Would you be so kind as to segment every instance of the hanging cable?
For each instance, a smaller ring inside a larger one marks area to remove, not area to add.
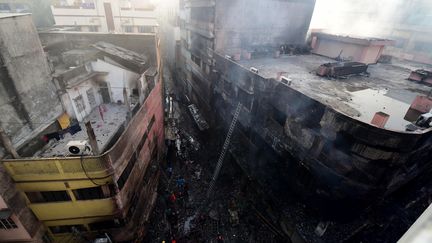
[[[83,158],[83,154],[81,154],[80,157],[80,161],[81,167],[84,172],[86,176],[94,185],[98,186],[102,186],[108,184],[108,183],[103,184],[99,184],[94,181],[94,179],[101,179],[106,178],[112,175],[114,173],[110,173],[108,176],[101,178],[91,178],[88,174],[85,168],[84,167]]]

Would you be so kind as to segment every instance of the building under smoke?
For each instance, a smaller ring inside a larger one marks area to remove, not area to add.
[[[198,104],[213,125],[224,124],[227,128],[238,102],[243,105],[239,117],[239,128],[234,137],[230,150],[234,159],[247,174],[256,180],[279,200],[284,201],[287,191],[294,191],[296,196],[303,199],[310,208],[319,211],[318,217],[324,220],[349,219],[354,230],[342,230],[338,224],[321,226],[322,234],[314,234],[304,228],[298,229],[304,238],[311,241],[318,239],[332,241],[346,240],[362,230],[355,218],[365,208],[390,195],[404,185],[430,169],[430,148],[432,141],[430,126],[420,122],[430,110],[429,87],[424,84],[407,81],[411,71],[417,69],[417,64],[377,64],[385,45],[394,44],[388,39],[324,35],[312,41],[314,50],[319,54],[326,53],[327,57],[309,54],[311,47],[306,45],[306,35],[316,1],[239,1],[180,1],[179,23],[181,40],[177,50],[181,64],[178,75],[184,91],[194,104]],[[323,234],[327,230],[338,234]],[[349,19],[356,19],[356,14]],[[323,67],[325,72],[320,74]]]

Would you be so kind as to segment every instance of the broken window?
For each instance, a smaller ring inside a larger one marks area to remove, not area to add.
[[[0,220],[0,229],[4,229],[5,230],[18,228],[18,227],[12,219],[10,216],[9,218],[1,219]]]
[[[105,195],[102,189],[102,187],[94,187],[90,188],[85,188],[73,190],[73,192],[77,200],[84,200],[101,199],[109,197],[109,195]]]
[[[77,110],[79,114],[85,110],[85,105],[82,95],[81,95],[77,96],[77,97],[73,99]]]
[[[27,197],[31,203],[35,203],[52,202],[71,201],[71,199],[68,194],[67,191],[44,191],[40,192],[26,192]]]

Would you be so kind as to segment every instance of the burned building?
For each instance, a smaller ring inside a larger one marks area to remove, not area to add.
[[[358,48],[358,61],[366,63],[336,64],[343,75],[319,77],[316,73],[321,64],[334,63],[345,43],[331,43],[338,48],[329,50],[322,46],[331,58],[308,53],[305,37],[315,1],[236,1],[181,1],[180,12],[181,43],[180,50],[183,67],[179,73],[179,79],[191,103],[196,103],[215,127],[222,124],[227,128],[232,119],[238,103],[242,104],[237,131],[232,139],[231,155],[244,172],[282,202],[288,197],[287,192],[295,191],[295,198],[301,198],[323,218],[328,219],[356,217],[356,213],[343,214],[343,212],[357,212],[374,202],[391,194],[399,188],[429,169],[432,140],[430,126],[420,127],[415,121],[430,110],[421,109],[430,100],[429,87],[405,80],[416,65],[402,64],[388,64],[366,65],[376,63],[387,40],[359,38],[348,40],[365,47]],[[352,74],[346,69],[360,67],[362,71]],[[290,12],[297,20],[289,19]],[[257,11],[264,12],[265,16],[259,15]]]
[[[213,53],[216,51],[230,56],[234,59],[239,59],[243,56],[259,55],[269,50],[273,50],[272,47],[288,44],[303,44],[312,16],[315,0],[306,1],[228,1],[181,1],[180,12],[180,26],[181,44],[178,48],[181,55],[180,60],[183,67],[179,74],[184,83],[185,90],[195,102],[199,102],[207,105],[206,110],[210,109],[210,99],[202,97],[210,97],[213,90],[213,85],[211,81],[212,68],[214,60]]]
[[[19,39],[33,41],[39,45],[38,53],[42,58],[32,62],[25,62],[27,68],[34,68],[33,73],[21,70],[20,74],[39,78],[39,72],[44,72],[41,97],[32,97],[34,106],[30,112],[40,116],[52,115],[52,120],[43,122],[44,127],[28,135],[28,140],[21,146],[14,145],[14,135],[9,128],[2,136],[3,145],[7,148],[2,159],[2,186],[0,192],[3,199],[0,203],[1,217],[5,217],[5,227],[0,229],[1,240],[14,241],[8,234],[20,232],[21,240],[32,241],[31,237],[42,237],[45,231],[45,238],[55,242],[78,242],[110,237],[112,241],[140,240],[144,237],[148,218],[156,198],[159,178],[159,162],[163,160],[164,140],[162,89],[160,72],[161,66],[156,49],[156,35],[136,35],[132,38],[140,43],[129,45],[128,37],[116,34],[90,34],[77,36],[73,33],[44,33],[54,38],[42,38],[42,44],[48,56],[44,53],[36,32],[20,33]],[[20,84],[19,79],[6,83],[20,85],[37,94],[38,89],[34,84],[25,86]],[[19,49],[25,53],[32,49],[13,47],[15,51]],[[16,18],[10,27],[17,26],[21,21]],[[12,51],[1,50],[2,56]],[[36,109],[48,109],[43,113]],[[43,92],[52,91],[52,96]],[[140,47],[134,50],[133,45]]]

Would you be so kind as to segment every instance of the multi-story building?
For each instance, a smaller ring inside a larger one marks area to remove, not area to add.
[[[2,44],[1,51],[4,68],[3,77],[11,77],[3,85],[15,85],[16,89],[6,89],[2,109],[9,109],[2,112],[2,144],[4,148],[1,161],[0,194],[3,199],[0,203],[1,217],[0,242],[20,241],[35,241],[45,236],[57,242],[79,242],[108,237],[113,241],[141,240],[144,236],[146,223],[155,200],[159,176],[158,163],[163,159],[164,143],[162,93],[162,85],[159,78],[160,66],[154,35],[133,35],[135,42],[130,45],[128,35],[92,33],[77,36],[73,33],[49,33],[41,34],[48,57],[48,62],[30,16],[24,15],[0,18]],[[32,98],[32,110],[23,113],[27,98]],[[28,129],[26,140],[16,139],[21,129]],[[127,49],[137,45],[139,53]],[[21,117],[13,114],[14,108],[17,113],[29,114]],[[24,88],[28,97],[20,98]],[[26,81],[27,74],[33,78],[33,82]],[[27,122],[9,122],[19,118]],[[37,109],[46,109],[43,114]],[[39,90],[38,85],[46,86]]]
[[[103,32],[126,33],[153,33],[157,32],[158,25],[154,10],[154,6],[147,1],[129,0],[89,0],[81,1],[63,0],[54,1],[51,7],[55,22],[55,26],[60,27],[73,27],[69,30],[89,32]]]
[[[207,119],[216,126],[228,128],[239,106],[238,124],[229,147],[233,160],[281,205],[281,212],[297,212],[298,207],[291,202],[293,198],[303,199],[302,204],[306,205],[305,214],[314,214],[313,218],[292,219],[299,216],[295,213],[289,219],[298,233],[307,240],[337,242],[350,238],[363,223],[355,218],[364,208],[393,193],[431,168],[432,128],[427,125],[422,127],[416,122],[423,119],[422,114],[430,111],[432,100],[428,95],[430,88],[424,84],[407,81],[410,73],[407,67],[414,69],[415,65],[406,64],[403,69],[395,64],[370,65],[367,70],[359,75],[349,75],[352,70],[366,65],[356,63],[346,64],[335,61],[337,54],[332,58],[311,54],[310,47],[306,45],[306,34],[316,1],[281,1],[277,0],[259,1],[192,1],[180,1],[180,12],[181,52],[178,79],[190,101],[198,105]],[[317,71],[322,64],[347,72],[339,78],[318,76]],[[332,37],[324,48],[344,49],[344,43]],[[309,223],[317,220],[317,216],[323,220],[330,220],[336,224],[319,223],[318,227]],[[357,45],[368,45],[370,39],[349,39]],[[379,45],[371,54],[378,57],[382,49]],[[347,230],[347,224],[353,225],[356,231]],[[346,224],[339,224],[342,217]],[[334,50],[322,50],[332,54]],[[325,234],[326,230],[337,234]]]
[[[181,41],[180,50],[183,69],[180,74],[188,93],[194,100],[204,104],[209,108],[210,99],[200,100],[200,97],[211,97],[213,85],[210,80],[211,69],[214,64],[213,52],[219,52],[237,59],[241,57],[250,55],[254,50],[261,51],[272,46],[277,46],[285,44],[303,44],[314,8],[315,0],[303,1],[256,1],[250,2],[221,0],[223,1],[180,1],[179,19]]]

